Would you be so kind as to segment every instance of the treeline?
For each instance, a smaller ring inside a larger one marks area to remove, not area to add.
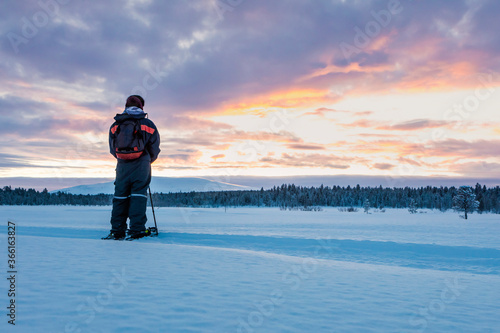
[[[156,205],[171,207],[237,207],[242,206],[279,207],[283,209],[292,209],[302,207],[326,206],[335,207],[363,207],[367,198],[371,207],[378,208],[407,208],[412,198],[417,208],[438,209],[444,211],[453,208],[453,198],[457,192],[457,187],[445,187],[393,188],[349,186],[345,187],[336,186],[304,187],[292,185],[276,186],[269,190],[249,191],[202,192],[155,194],[153,199]],[[477,211],[500,213],[500,187],[490,188],[477,184],[474,190],[476,197],[480,204]]]
[[[46,188],[42,192],[31,189],[17,188],[13,189],[9,186],[0,189],[0,205],[67,205],[100,206],[111,205],[112,201],[112,195],[103,194],[95,195],[76,195],[63,192],[51,193],[50,194]]]
[[[243,206],[266,207],[279,207],[283,209],[305,208],[321,206],[326,207],[363,207],[367,199],[371,208],[407,208],[413,198],[416,208],[436,209],[445,211],[453,208],[453,198],[457,193],[457,187],[447,187],[393,188],[349,186],[345,187],[335,186],[305,187],[285,184],[268,190],[196,192],[180,193],[156,193],[152,195],[155,206],[168,207],[239,207]],[[17,188],[4,187],[0,192],[0,205],[111,205],[113,196],[104,194],[96,195],[74,195],[61,192],[50,193],[46,190],[41,192]],[[489,188],[476,184],[474,192],[479,203],[478,211],[500,213],[500,187]]]

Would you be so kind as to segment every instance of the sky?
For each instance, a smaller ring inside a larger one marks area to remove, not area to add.
[[[108,150],[108,131],[115,114],[123,112],[127,96],[138,93],[146,99],[145,111],[158,127],[161,137],[161,155],[153,166],[155,176],[229,176],[342,175],[483,177],[500,178],[500,34],[500,2],[491,0],[355,0],[351,1],[331,0],[140,0],[91,2],[78,0],[6,1],[0,3],[0,112],[1,118],[0,177],[113,177],[116,162]]]

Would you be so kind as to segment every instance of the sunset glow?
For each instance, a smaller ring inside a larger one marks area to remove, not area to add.
[[[9,2],[2,5],[0,31],[0,103],[2,138],[0,150],[0,177],[113,177],[115,161],[108,151],[108,130],[116,113],[122,113],[126,96],[141,93],[146,101],[145,110],[157,125],[161,136],[161,154],[154,166],[155,176],[254,175],[394,175],[476,177],[500,178],[500,95],[498,18],[500,3],[493,1],[456,1],[452,7],[445,1],[400,1],[401,10],[390,16],[390,22],[378,23],[373,15],[387,9],[388,1],[366,1],[361,5],[346,1],[243,1],[222,15],[215,8],[216,0],[199,0],[186,2],[128,1],[126,7],[112,1],[93,6],[79,2],[60,3],[54,0],[58,10],[50,13],[36,2]],[[377,31],[365,32],[368,21],[379,25]],[[48,18],[45,24],[32,20],[44,13]],[[341,45],[350,45],[352,53],[346,55]]]

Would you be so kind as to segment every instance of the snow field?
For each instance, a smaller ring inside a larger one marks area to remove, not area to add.
[[[499,332],[500,322],[497,318],[500,278],[498,271],[498,215],[473,215],[466,224],[454,213],[427,213],[416,216],[404,211],[390,210],[383,214],[341,213],[334,209],[318,212],[283,212],[276,209],[208,209],[156,209],[161,237],[128,242],[104,241],[97,239],[108,232],[109,207],[0,207],[3,217],[15,221],[18,226],[18,308],[16,328],[8,327],[6,316],[0,325],[1,331],[12,332],[359,332]],[[5,227],[0,230],[0,246],[5,248]],[[467,258],[467,251],[475,252],[476,258]],[[1,287],[5,291],[8,281],[3,279]],[[7,297],[3,294],[0,299],[6,305]],[[432,257],[433,249],[441,251]],[[410,249],[404,244],[417,244]]]

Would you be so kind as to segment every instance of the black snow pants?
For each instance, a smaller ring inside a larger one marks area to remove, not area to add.
[[[127,218],[130,219],[129,229],[131,234],[139,233],[146,230],[145,226],[147,221],[146,213],[147,199],[147,193],[151,180],[151,166],[149,154],[136,160],[126,161],[118,160],[116,171],[115,188],[111,221],[111,231],[115,233],[124,233],[127,228]]]

